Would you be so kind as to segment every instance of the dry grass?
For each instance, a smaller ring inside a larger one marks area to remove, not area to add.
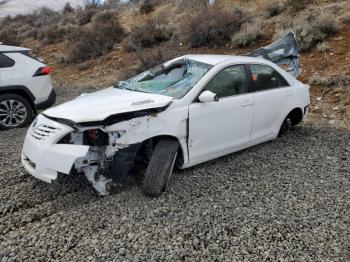
[[[246,18],[244,13],[240,9],[228,10],[222,9],[215,7],[211,7],[205,10],[201,9],[197,10],[190,16],[182,23],[180,35],[184,43],[188,44],[190,47],[215,46],[220,46],[224,45],[230,41],[232,35],[240,29]],[[204,11],[206,15],[202,15]]]
[[[125,50],[130,51],[136,51],[144,48],[153,46],[170,40],[174,33],[174,30],[166,17],[165,13],[161,13],[156,16],[150,19],[145,20],[142,24],[133,28],[130,33],[125,42],[124,46]]]
[[[265,10],[264,10],[268,18],[273,17],[279,15],[283,11],[284,7],[277,1],[276,1],[268,4],[265,8]]]
[[[344,75],[326,76],[314,75],[309,78],[309,84],[317,85],[326,87],[335,86],[341,87],[348,86],[350,85],[350,75]]]
[[[307,13],[302,13],[297,17],[293,18],[292,20],[280,21],[277,22],[280,28],[276,30],[275,38],[277,38],[285,33],[285,31],[288,31],[292,28],[296,35],[301,51],[307,51],[315,47],[318,43],[322,42],[330,35],[332,35],[338,32],[340,28],[339,24],[332,13],[327,12],[323,12],[322,10],[317,9],[311,11]]]
[[[285,5],[285,7],[289,9],[294,12],[299,12],[304,9],[310,4],[314,1],[312,0],[286,0]]]
[[[262,33],[263,21],[259,20],[258,20],[251,23],[247,23],[243,25],[239,32],[233,35],[232,39],[232,43],[234,47],[244,47],[249,46],[257,40],[261,38],[262,37]]]
[[[329,43],[325,41],[324,42],[318,43],[316,47],[316,48],[319,52],[323,53],[327,52],[331,50],[331,47]]]
[[[114,44],[119,42],[123,39],[124,35],[124,29],[120,25],[118,18],[118,13],[111,11],[102,11],[97,14],[93,17],[92,22],[88,26],[82,27],[78,27],[76,31],[70,33],[68,39],[70,43],[68,44],[72,47],[69,50],[66,62],[72,63],[79,62],[83,61],[87,59],[100,56],[107,52],[112,50]]]

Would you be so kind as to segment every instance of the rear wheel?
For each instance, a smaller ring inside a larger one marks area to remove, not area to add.
[[[303,117],[302,110],[298,108],[295,108],[290,112],[283,122],[280,128],[278,136],[282,136],[284,134],[293,126],[297,125],[301,122]]]
[[[27,100],[21,96],[14,94],[5,94],[0,96],[0,130],[5,130],[15,128],[23,127],[29,125],[32,120],[34,115],[31,106]]]
[[[175,162],[179,146],[178,142],[170,139],[162,139],[158,141],[155,147],[148,165],[145,176],[143,186],[143,190],[144,194],[155,197],[161,195],[166,188],[174,167]]]

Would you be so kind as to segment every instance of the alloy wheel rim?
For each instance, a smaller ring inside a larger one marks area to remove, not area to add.
[[[10,127],[16,127],[23,123],[25,120],[27,115],[27,111],[24,105],[20,101],[13,99],[8,99],[10,100],[5,100],[0,102],[0,122],[3,126]]]

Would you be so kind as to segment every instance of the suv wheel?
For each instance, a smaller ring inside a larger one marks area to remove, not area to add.
[[[5,94],[0,96],[0,130],[4,130],[21,127],[27,126],[32,121],[34,114],[32,109],[29,103],[26,99],[21,96],[14,94]]]

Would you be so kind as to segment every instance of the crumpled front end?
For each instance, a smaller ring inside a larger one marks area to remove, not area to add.
[[[74,129],[68,126],[51,120],[40,114],[27,131],[27,132],[22,151],[22,163],[27,172],[39,179],[45,182],[50,183],[57,178],[58,173],[69,174],[75,161],[80,158],[86,156],[90,146],[69,144],[61,144],[60,140],[68,134],[72,132]]]
[[[124,145],[118,144],[118,139],[123,135],[119,132],[104,132],[101,128],[87,127],[78,129],[59,122],[54,121],[40,114],[30,127],[26,135],[22,153],[22,163],[27,172],[39,179],[45,182],[50,183],[57,178],[58,173],[69,174],[84,174],[87,179],[101,196],[109,193],[112,183],[111,168],[116,169],[115,173],[121,181],[125,178],[133,165],[133,160],[129,164],[121,163],[118,166],[119,161],[126,162],[135,158],[138,149],[138,145]]]

